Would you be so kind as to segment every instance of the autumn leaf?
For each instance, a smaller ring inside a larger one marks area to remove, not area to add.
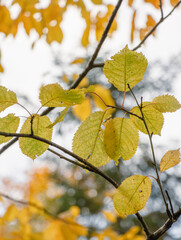
[[[1,112],[10,106],[14,105],[14,104],[18,103],[17,100],[16,94],[13,91],[7,90],[8,89],[2,86],[0,86],[0,112]]]
[[[116,161],[117,165],[120,157],[124,158],[123,159],[123,160],[127,160],[131,158],[135,153],[138,145],[139,139],[138,129],[135,126],[132,122],[131,119],[118,118],[114,118],[106,122],[104,136],[104,143],[106,151],[110,158],[111,158]]]
[[[159,9],[160,7],[160,1],[158,0],[143,0],[147,3],[148,3],[152,4],[155,8]],[[163,0],[162,3],[163,5]]]
[[[146,123],[148,127],[149,132],[153,134],[161,135],[161,130],[163,126],[164,122],[163,114],[153,107],[152,103],[148,102],[144,102],[142,106],[142,110]],[[130,118],[131,118],[133,122],[140,131],[146,134],[148,134],[143,121],[142,120],[135,116],[131,115]],[[139,107],[135,107],[131,109],[131,112],[141,117],[142,117]]]
[[[21,129],[20,133],[31,134],[31,129],[33,130],[33,134],[40,137],[44,138],[48,140],[51,140],[52,132],[52,128],[48,128],[48,126],[52,124],[48,117],[46,116],[33,115],[33,116],[30,116],[24,123]],[[33,159],[34,159],[44,153],[48,148],[48,144],[45,143],[37,140],[36,139],[20,137],[19,140],[19,144],[20,148],[24,154]],[[33,117],[33,121],[32,122],[32,117]]]
[[[177,3],[178,5],[179,0],[170,0],[170,4],[174,7],[176,6]]]
[[[91,108],[91,103],[89,98],[85,98],[85,100],[80,104],[73,107],[72,111],[75,116],[82,121],[83,121],[91,114],[92,106]]]
[[[113,215],[113,213],[109,211],[103,210],[103,213],[108,221],[112,223],[115,223],[117,221],[117,217],[116,217],[114,213]]]
[[[176,150],[171,150],[166,153],[165,154],[162,158],[160,164],[160,171],[163,172],[168,169],[175,166],[180,163],[181,159],[180,159],[181,157],[180,152],[180,148]]]
[[[159,111],[163,113],[168,112],[174,112],[179,109],[181,108],[181,105],[174,96],[170,95],[166,94],[168,95],[157,96],[159,97],[153,98],[155,99],[151,102],[154,103],[153,106],[155,108]]]
[[[131,42],[133,42],[134,38],[135,24],[136,10],[135,10],[133,14],[132,21],[131,34]]]
[[[56,119],[53,123],[54,124],[50,124],[48,127],[48,128],[52,128],[54,126],[58,123],[62,122],[63,121],[65,116],[69,109],[68,107],[64,109]]]
[[[57,83],[55,84],[51,84],[41,87],[40,90],[39,98],[41,102],[42,106],[53,107],[67,107],[82,103],[84,99],[84,94],[82,90],[76,89],[69,90],[65,90]]]
[[[74,153],[85,159],[91,163],[95,166],[99,167],[104,165],[110,161],[110,159],[106,153],[104,147],[102,134],[101,136],[101,126],[105,118],[106,114],[107,113],[99,111],[92,114],[82,123],[76,132],[73,139],[73,144],[72,148]]]
[[[125,215],[136,214],[139,210],[143,209],[146,203],[150,196],[151,192],[151,180],[146,176],[138,175],[134,175],[130,177],[129,177],[123,181],[119,187],[117,188],[113,198],[114,207],[120,216]]]
[[[17,117],[13,115],[15,114],[8,114],[6,117],[2,118],[0,118],[0,131],[10,133],[15,133],[17,131],[19,124],[20,119]],[[8,137],[0,136],[0,144],[7,142],[12,139],[12,137]]]
[[[108,79],[108,81],[114,85],[119,91],[129,91],[129,89],[127,85],[129,84],[132,89],[137,83],[143,79],[147,66],[147,61],[145,57],[144,57],[142,53],[137,53],[134,51],[129,50],[127,46],[122,50],[122,51],[118,53],[111,57],[111,60],[107,60],[105,63],[103,71]]]

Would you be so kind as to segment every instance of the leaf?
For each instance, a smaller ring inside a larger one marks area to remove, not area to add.
[[[56,26],[50,26],[48,27],[48,31],[46,40],[48,44],[53,43],[51,42],[56,41],[60,43],[61,43],[63,39],[63,33],[59,25],[59,24],[54,25]]]
[[[135,24],[136,10],[135,10],[133,14],[132,21],[131,34],[131,42],[133,42],[134,38]]]
[[[103,122],[106,117],[106,113],[104,112],[99,111],[92,114],[82,123],[76,132],[73,139],[73,144],[72,148],[74,153],[85,159],[91,163],[95,166],[99,167],[104,165],[110,161],[110,159],[106,153],[104,147],[103,141],[102,140],[103,138],[101,130],[101,126]]]
[[[8,89],[2,86],[0,86],[0,112],[1,112],[10,106],[14,105],[14,104],[18,103],[17,101],[16,94],[12,91],[8,90],[10,91],[6,90]]]
[[[89,98],[85,98],[85,100],[80,104],[73,107],[72,111],[74,115],[82,121],[83,121],[91,114],[92,106],[91,108],[91,103]]]
[[[160,8],[160,4],[159,0],[143,0],[146,2],[152,4],[155,8],[159,9]],[[163,0],[162,3],[163,5]]]
[[[109,211],[103,210],[103,213],[108,221],[112,223],[115,223],[117,221],[117,217],[116,217],[114,213],[113,215],[113,213]]]
[[[170,4],[174,7],[176,6],[177,3],[178,5],[179,0],[170,0]]]
[[[174,112],[179,109],[181,108],[181,105],[174,96],[170,95],[166,94],[168,95],[157,96],[159,97],[153,98],[155,99],[151,102],[154,103],[153,106],[155,108],[159,111],[163,113],[168,112]]]
[[[150,196],[151,192],[151,180],[146,176],[138,175],[134,175],[130,177],[129,177],[123,181],[119,187],[117,188],[115,193],[113,197],[113,200],[114,206],[120,216],[125,215],[136,214],[139,210],[143,209],[146,204],[146,203]]]
[[[85,20],[86,24],[86,28],[85,29],[82,37],[81,42],[84,47],[87,47],[89,43],[89,35],[91,27],[91,23],[90,12],[84,11],[82,11],[82,16]]]
[[[76,58],[75,60],[70,63],[72,64],[83,64],[85,62],[85,58]]]
[[[112,98],[110,90],[98,84],[92,86],[94,86],[94,92],[98,95],[92,94],[93,100],[94,98],[94,102],[97,106],[98,107],[103,110],[106,110],[107,106],[105,105],[106,104],[108,105],[115,106],[115,103],[113,98]],[[110,109],[109,112],[114,112],[115,109]],[[105,104],[104,105],[103,100],[105,103]]]
[[[181,157],[180,154],[180,148],[176,150],[171,150],[166,153],[165,154],[162,158],[160,164],[160,171],[163,172],[168,169],[175,166],[180,163],[181,159],[179,158]]]
[[[107,60],[105,63],[103,70],[109,82],[113,84],[119,91],[129,91],[127,84],[129,84],[131,88],[135,86],[138,82],[142,80],[147,66],[147,61],[143,54],[141,53],[137,53],[128,49],[127,45],[123,50],[111,57],[112,60]]]
[[[68,107],[64,109],[56,119],[52,125],[51,123],[48,127],[48,128],[52,128],[54,126],[58,123],[63,121],[66,114],[69,109]]]
[[[163,114],[153,107],[152,103],[148,102],[144,102],[143,104],[143,108],[142,109],[144,117],[150,133],[154,134],[161,135],[161,130],[163,126],[164,122]],[[135,116],[131,115],[130,117],[131,119],[139,130],[144,133],[147,134],[147,130],[146,129],[143,121]],[[138,116],[142,117],[139,107],[135,107],[133,108],[132,108],[131,112],[138,115]]]
[[[35,135],[44,138],[48,140],[51,140],[52,132],[52,128],[48,128],[49,125],[51,125],[51,122],[47,116],[44,116],[34,115],[30,117],[24,122],[24,123],[21,129],[20,133],[31,134],[31,126],[32,124],[33,134]],[[35,139],[29,138],[20,137],[19,140],[19,145],[23,153],[29,157],[33,159],[34,159],[42,154],[47,150],[49,145]],[[32,118],[33,116],[33,120],[32,122]]]
[[[15,114],[8,114],[6,117],[2,118],[0,118],[0,131],[10,133],[15,133],[17,131],[19,124],[20,119],[17,117],[13,115]],[[8,137],[0,136],[0,144],[7,142],[12,139],[12,137]]]
[[[11,222],[12,221],[16,218],[18,217],[18,211],[17,207],[13,204],[9,206],[5,214],[2,219],[5,223],[7,222]]]
[[[97,5],[98,4],[103,4],[103,0],[91,0],[93,3]]]
[[[131,158],[135,153],[136,152],[139,141],[139,137],[138,130],[132,122],[131,119],[118,118],[114,118],[106,122],[105,130],[104,135],[104,143],[106,151],[110,158],[114,160],[115,160],[117,164],[120,157],[124,158],[123,159],[123,160],[127,160]]]
[[[57,84],[51,84],[41,87],[40,90],[39,98],[41,102],[42,106],[53,107],[67,107],[82,103],[84,99],[84,94],[82,90],[76,89],[68,90],[64,90],[60,85],[56,83]]]
[[[133,3],[133,0],[128,0],[128,6],[131,7]]]

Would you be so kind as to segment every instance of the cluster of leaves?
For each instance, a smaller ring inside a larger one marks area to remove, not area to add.
[[[145,236],[140,233],[140,229],[137,225],[124,234],[119,235],[109,227],[99,232],[93,232],[78,223],[78,218],[80,214],[80,209],[76,206],[71,206],[68,210],[58,214],[52,214],[48,209],[47,203],[54,199],[61,199],[64,195],[60,188],[57,188],[54,182],[50,177],[50,171],[46,168],[42,169],[37,169],[31,176],[29,182],[22,186],[17,188],[19,192],[20,190],[24,200],[18,200],[10,197],[7,206],[7,200],[8,196],[2,194],[0,201],[2,207],[6,208],[6,212],[0,217],[0,235],[2,240],[9,239],[13,239],[17,240],[22,239],[31,239],[44,240],[48,239],[53,240],[60,239],[64,240],[65,239],[75,240],[80,236],[88,236],[98,240],[104,239],[104,237],[113,237],[117,240],[129,240],[133,239],[140,240],[144,240]],[[108,211],[103,211],[102,213],[109,222],[116,222],[116,216],[112,213]],[[6,183],[6,189],[8,186],[7,181]],[[13,187],[17,192],[16,186]],[[12,190],[12,184],[9,188]],[[51,185],[51,191],[49,190]],[[11,203],[13,199],[14,203]],[[55,209],[56,203],[54,207]]]
[[[102,99],[94,90],[94,86],[89,86],[88,88],[65,90],[58,84],[51,84],[41,87],[39,97],[42,107],[66,107],[53,124],[48,117],[39,115],[38,112],[29,116],[21,127],[20,134],[16,134],[19,124],[19,118],[12,114],[8,114],[7,116],[0,119],[1,123],[0,128],[1,132],[0,141],[2,143],[9,141],[12,136],[19,136],[19,145],[23,153],[33,159],[45,152],[50,145],[58,148],[57,145],[51,142],[52,132],[53,126],[63,120],[65,115],[70,107],[83,103],[86,94],[91,94],[95,95],[101,99],[106,108],[104,111],[97,111],[91,114],[80,126],[76,132],[73,139],[73,154],[79,158],[84,159],[93,166],[98,167],[108,164],[112,158],[118,165],[119,159],[128,160],[133,157],[136,152],[139,141],[139,131],[149,135],[150,137],[154,134],[160,135],[164,122],[163,113],[168,112],[173,112],[180,108],[181,106],[174,96],[168,95],[164,95],[154,98],[152,102],[141,102],[141,104],[133,107],[130,111],[124,109],[124,98],[122,107],[107,104],[105,99]],[[127,91],[132,91],[131,89],[142,80],[147,66],[147,61],[143,54],[132,51],[126,46],[124,49],[106,61],[103,69],[108,81],[114,85],[119,91],[123,91],[125,96]],[[117,189],[113,199],[114,205],[119,215],[124,216],[131,214],[135,214],[144,207],[151,194],[151,181],[148,176],[134,175],[123,181]],[[162,172],[174,166],[180,162],[180,155],[179,149],[167,152],[163,157],[160,164],[160,170]],[[18,103],[15,93],[6,89],[5,87],[1,87],[0,102],[0,110],[2,111],[8,107]],[[116,108],[125,112],[124,118],[111,118],[112,109]],[[130,114],[130,118],[126,118],[126,114]]]

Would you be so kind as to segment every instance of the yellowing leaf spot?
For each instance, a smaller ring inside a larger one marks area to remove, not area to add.
[[[119,187],[117,188],[113,198],[113,201],[115,208],[119,215],[125,215],[136,214],[139,210],[143,209],[146,203],[150,196],[151,192],[151,180],[147,177],[140,175],[134,175],[130,177],[129,177],[123,181]]]
[[[160,171],[163,172],[168,169],[177,165],[178,164],[179,164],[181,159],[179,158],[181,157],[180,152],[180,148],[176,150],[171,150],[166,153],[165,154],[162,158],[160,164]]]
[[[128,49],[127,45],[122,51],[118,53],[111,57],[111,60],[107,60],[105,63],[103,71],[108,79],[108,81],[114,85],[119,91],[129,91],[127,84],[129,84],[131,88],[135,86],[138,82],[142,80],[147,67],[147,61],[145,57],[144,57],[142,53],[137,53]]]

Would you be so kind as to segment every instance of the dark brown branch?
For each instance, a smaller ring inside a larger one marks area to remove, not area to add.
[[[109,182],[115,187],[117,188],[119,185],[111,178],[104,173],[99,169],[90,163],[86,160],[77,155],[65,148],[53,142],[38,136],[30,134],[17,133],[13,133],[1,132],[0,133],[1,136],[10,137],[14,137],[21,138],[19,137],[30,138],[35,139],[42,142],[47,143],[47,144],[56,148],[73,157],[78,160],[78,161],[91,168],[94,172],[98,174],[104,178]]]
[[[152,235],[149,230],[147,225],[140,214],[138,213],[136,213],[136,215],[138,219],[142,225],[145,232],[148,238],[149,237]]]
[[[119,0],[112,13],[105,29],[97,46],[87,66],[84,70],[79,76],[76,81],[75,81],[71,87],[71,89],[76,88],[82,80],[87,74],[91,69],[96,58],[106,38],[113,22],[120,7],[123,0]]]
[[[63,159],[71,163],[80,167],[84,169],[87,169],[88,171],[95,172],[92,170],[93,169],[83,164],[81,164],[78,162],[76,162],[64,156],[49,148],[48,151],[49,151],[58,156],[58,157]]]
[[[157,24],[152,28],[144,38],[137,46],[132,49],[134,51],[141,47],[141,46],[152,33],[156,30],[158,26],[170,16],[173,12],[181,3],[181,1],[179,1],[168,14],[164,17],[163,16],[161,13],[161,17]]]

